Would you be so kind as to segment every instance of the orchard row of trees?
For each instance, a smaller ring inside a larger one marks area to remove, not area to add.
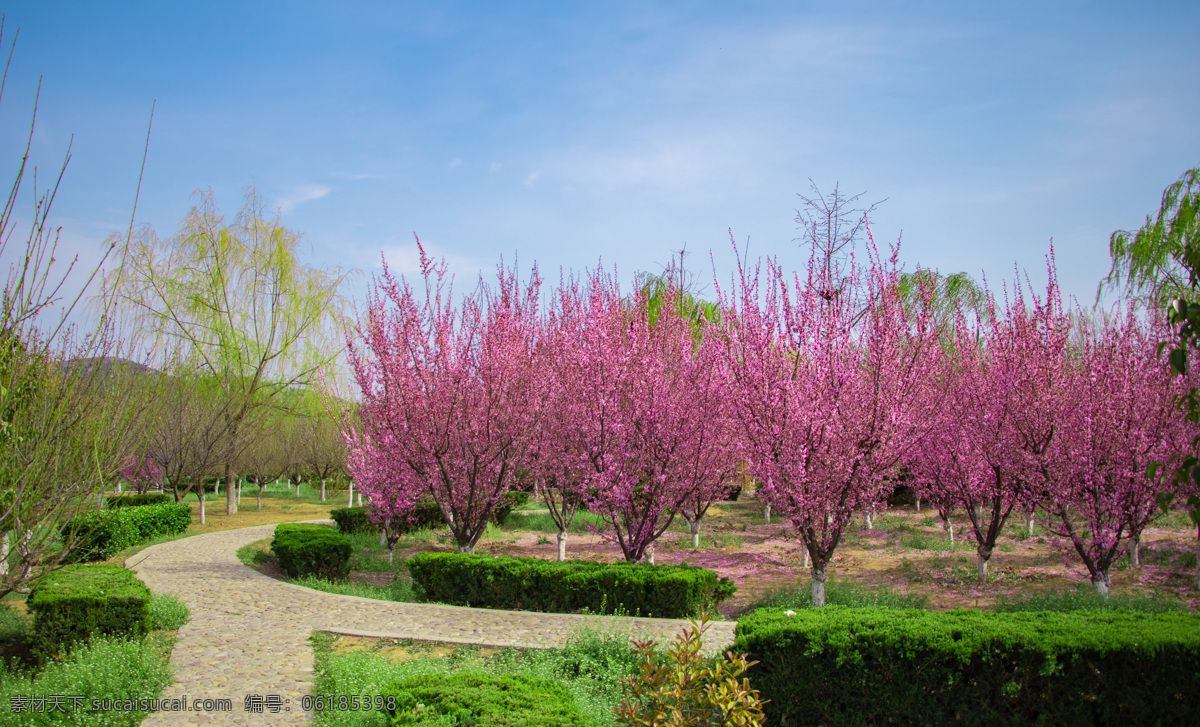
[[[1156,358],[1156,346],[1172,333],[1156,311],[1095,318],[1062,304],[1051,250],[1046,291],[1039,295],[1028,285],[994,293],[929,271],[903,274],[895,246],[887,259],[878,255],[865,217],[867,263],[836,255],[847,241],[833,228],[844,222],[836,192],[822,229],[810,228],[811,258],[799,274],[769,259],[751,267],[744,262],[713,304],[693,299],[675,268],[627,296],[603,270],[560,282],[543,310],[537,269],[522,286],[515,269],[500,267],[497,287],[480,286],[454,306],[443,269],[421,251],[423,292],[384,269],[357,335],[349,337],[350,357],[361,392],[360,425],[349,430],[349,469],[382,520],[403,516],[420,497],[435,499],[463,552],[472,552],[500,498],[512,487],[538,487],[559,527],[559,558],[565,557],[566,532],[581,505],[604,517],[603,535],[618,545],[627,560],[653,562],[653,545],[678,515],[697,533],[706,509],[736,485],[742,467],[761,483],[760,496],[794,525],[812,571],[814,604],[822,605],[828,565],[854,514],[881,507],[901,475],[944,512],[965,513],[977,545],[981,581],[1010,514],[1043,509],[1075,547],[1099,592],[1108,593],[1112,563],[1159,513],[1156,496],[1170,488],[1168,469],[1154,466],[1182,458],[1197,429],[1174,408],[1189,384]]]

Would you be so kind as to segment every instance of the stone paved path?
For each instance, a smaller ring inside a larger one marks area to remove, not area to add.
[[[235,552],[242,546],[272,536],[274,524],[200,535],[152,546],[125,561],[153,592],[174,594],[191,609],[191,621],[180,629],[171,659],[177,681],[164,692],[163,698],[194,700],[232,700],[232,712],[153,712],[142,725],[308,725],[309,717],[301,708],[301,698],[312,692],[313,654],[307,638],[316,629],[361,636],[419,639],[500,646],[542,647],[562,644],[576,627],[590,624],[598,628],[629,628],[634,635],[668,641],[688,622],[658,619],[600,617],[503,611],[423,604],[404,604],[323,593],[277,581],[239,563]],[[706,635],[705,651],[717,651],[732,643],[734,622],[715,622]],[[278,697],[281,705],[278,713],[246,711],[246,696]]]

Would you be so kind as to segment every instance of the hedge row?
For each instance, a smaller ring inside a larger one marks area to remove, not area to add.
[[[60,529],[60,535],[71,547],[65,559],[70,562],[105,560],[123,549],[160,536],[177,534],[186,531],[191,522],[190,508],[184,504],[164,504],[119,508],[112,510],[87,513],[68,520]]]
[[[148,633],[151,623],[149,608],[150,592],[133,572],[118,566],[93,565],[89,566],[72,566],[50,573],[32,591],[26,603],[34,617],[32,632],[32,650],[41,662],[61,654],[77,642],[87,642],[94,633],[135,637]]]
[[[738,621],[734,652],[746,652],[756,664],[745,674],[766,701],[767,725],[1007,725],[1030,724],[1053,725],[1200,724],[1200,614],[1152,614],[1112,611],[1060,613],[1001,613],[960,610],[944,613],[910,610],[827,608],[789,614],[777,609],[762,609]]]
[[[170,500],[169,496],[163,493],[146,493],[144,494],[118,495],[106,497],[105,501],[107,508],[112,509],[124,507],[133,507],[162,504],[167,504]]]
[[[419,553],[408,560],[408,568],[419,593],[427,600],[457,605],[502,609],[565,613],[587,610],[594,613],[610,613],[619,608],[628,613],[665,618],[680,618],[715,609],[716,605],[737,591],[730,578],[721,578],[713,571],[698,567],[616,563],[604,564],[578,560],[550,561],[533,558],[450,553]]]
[[[345,579],[349,574],[349,562],[352,551],[351,543],[334,528],[326,525],[299,523],[284,523],[276,527],[271,547],[284,570],[291,579],[311,575],[329,580]]]

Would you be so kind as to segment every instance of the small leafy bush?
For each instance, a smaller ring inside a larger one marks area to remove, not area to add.
[[[178,597],[168,594],[152,594],[149,603],[149,611],[152,628],[159,630],[178,630],[191,619],[187,606]]]
[[[366,507],[351,507],[330,510],[330,518],[334,521],[339,532],[345,535],[364,533],[377,533],[378,529],[371,522]]]
[[[388,690],[384,700],[394,699],[394,708],[388,710],[389,726],[455,727],[461,725],[485,725],[499,727],[589,727],[592,723],[577,708],[574,697],[562,686],[552,681],[535,679],[517,674],[496,676],[479,671],[465,671],[450,675],[426,675],[404,680]]]
[[[295,523],[285,523],[276,527],[271,547],[289,578],[297,578],[310,574],[327,580],[341,580],[348,577],[352,547],[349,541],[331,526],[315,524]]]
[[[707,615],[698,620],[691,620],[692,628],[677,635],[675,645],[662,658],[657,654],[653,641],[634,642],[635,649],[641,658],[640,673],[624,680],[629,692],[629,700],[621,704],[616,713],[620,727],[708,727],[712,725],[736,725],[740,727],[756,727],[764,724],[763,702],[748,680],[737,678],[758,662],[748,662],[746,656],[727,652],[725,659],[707,660],[700,655],[703,633],[708,627]]]

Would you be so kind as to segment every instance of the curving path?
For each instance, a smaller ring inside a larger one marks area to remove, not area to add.
[[[307,638],[315,630],[362,636],[418,639],[499,646],[544,647],[563,644],[577,626],[590,624],[597,628],[628,628],[633,636],[670,641],[687,621],[639,618],[623,618],[503,611],[423,604],[404,604],[323,593],[277,581],[241,564],[236,555],[240,547],[272,536],[274,524],[206,534],[152,546],[130,557],[126,563],[153,592],[174,594],[188,605],[192,619],[180,631],[171,659],[177,681],[164,692],[165,699],[232,700],[232,712],[154,712],[142,725],[308,725],[310,717],[301,709],[301,698],[312,692],[313,654]],[[705,651],[718,651],[733,642],[734,622],[715,622],[706,635]],[[281,710],[246,711],[246,697],[277,695]]]

